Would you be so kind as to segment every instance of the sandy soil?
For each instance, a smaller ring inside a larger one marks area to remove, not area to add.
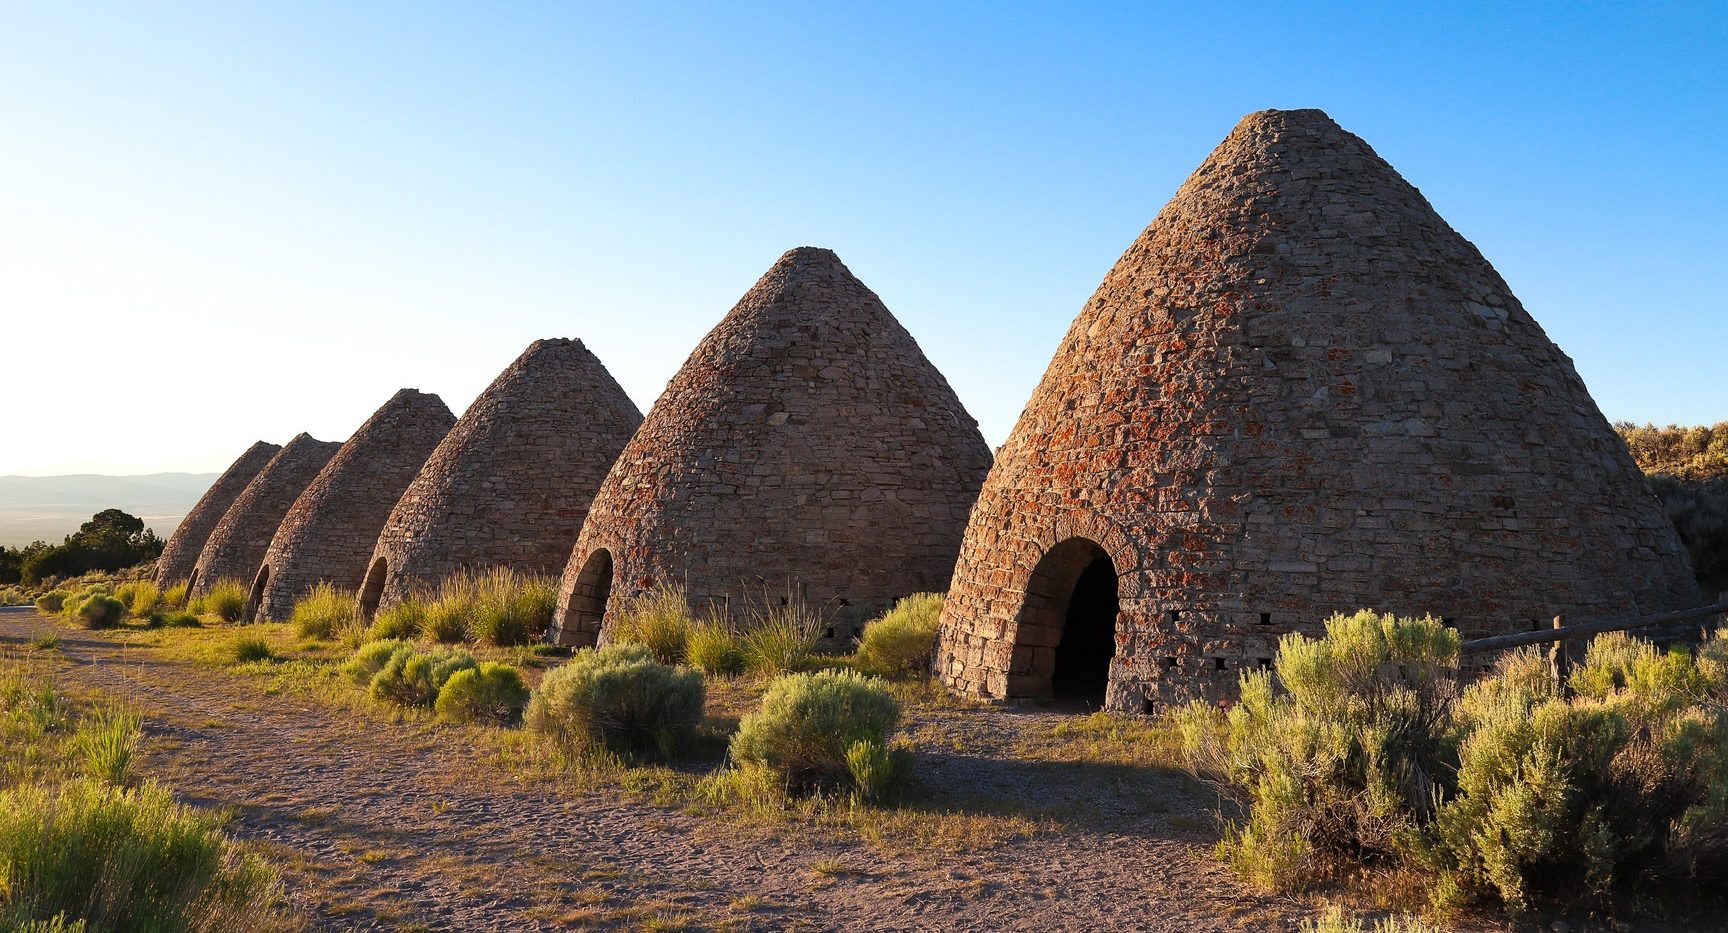
[[[781,832],[619,799],[617,794],[515,780],[453,729],[419,722],[398,723],[328,707],[309,697],[267,695],[262,680],[176,661],[44,619],[30,610],[0,610],[0,643],[13,645],[50,630],[60,633],[61,679],[132,700],[148,719],[143,771],[168,783],[190,803],[233,810],[232,833],[257,844],[283,868],[291,899],[322,929],[548,930],[573,928],[891,930],[1290,930],[1308,913],[1300,904],[1248,893],[1210,858],[1204,794],[1178,775],[1151,769],[1019,762],[1002,752],[1021,731],[1050,730],[1055,713],[972,710],[938,711],[924,730],[941,735],[948,750],[921,749],[917,780],[990,806],[1010,803],[1053,815],[1057,830],[954,854],[876,846],[832,832]]]

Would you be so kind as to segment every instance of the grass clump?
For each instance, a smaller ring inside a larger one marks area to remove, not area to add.
[[[746,668],[746,658],[741,638],[729,619],[712,617],[695,624],[690,630],[685,646],[685,659],[689,665],[710,676],[733,676],[743,673]]]
[[[751,674],[772,675],[800,670],[808,663],[816,648],[823,626],[822,619],[797,600],[789,600],[784,604],[753,609],[741,639],[746,668]]]
[[[423,650],[409,644],[396,649],[369,682],[368,692],[374,699],[388,701],[402,706],[429,708],[433,707],[441,690],[457,671],[476,668],[478,662],[466,650],[444,647]]]
[[[1445,933],[1441,928],[1428,924],[1419,918],[1407,915],[1379,918],[1370,925],[1365,925],[1361,919],[1347,916],[1341,908],[1328,907],[1318,918],[1303,920],[1299,927],[1300,933]]]
[[[548,577],[523,574],[507,568],[496,568],[477,578],[474,584],[474,610],[469,626],[469,636],[479,642],[499,647],[525,645],[541,639],[549,628],[556,602],[556,582]]]
[[[80,761],[82,772],[88,777],[123,787],[133,783],[132,761],[141,737],[141,720],[137,715],[119,710],[106,710],[81,722],[72,742],[76,758]]]
[[[688,606],[686,591],[680,584],[665,584],[625,600],[607,633],[612,641],[645,646],[660,664],[679,664],[686,660],[688,644],[696,625]]]
[[[314,639],[329,639],[337,632],[353,625],[358,613],[357,601],[353,594],[344,593],[328,582],[321,582],[293,606],[291,621],[299,637]]]
[[[166,608],[177,609],[185,609],[188,595],[188,586],[184,581],[168,587],[161,592],[161,605]]]
[[[227,647],[230,662],[234,664],[242,664],[270,660],[275,656],[267,640],[259,635],[243,634],[237,636],[230,641]]]
[[[899,721],[900,706],[880,680],[849,671],[821,671],[781,676],[771,683],[758,709],[744,717],[728,748],[731,760],[740,767],[766,769],[795,794],[844,788],[863,801],[880,802],[893,795],[909,770],[910,752],[890,745],[890,738]]]
[[[691,669],[659,663],[647,647],[636,644],[613,644],[602,648],[577,650],[569,662],[547,673],[529,703],[524,720],[533,732],[570,747],[599,743],[622,754],[656,753],[667,758],[692,735],[705,707],[705,688],[700,674]]]
[[[63,606],[69,594],[62,590],[56,589],[43,594],[34,600],[35,608],[44,613],[53,614],[61,612]]]
[[[215,582],[209,590],[201,596],[194,598],[189,608],[196,613],[213,615],[225,623],[235,623],[241,619],[248,599],[248,591],[243,583],[230,579],[223,579]]]
[[[476,667],[457,671],[445,682],[436,699],[435,709],[439,718],[446,721],[461,722],[477,721],[505,725],[515,722],[529,701],[530,693],[516,668],[505,663],[485,662]]]
[[[409,597],[379,611],[374,618],[368,634],[370,640],[411,639],[418,637],[426,627],[427,605],[417,599]],[[460,637],[454,639],[436,639],[440,641],[461,641]]]
[[[254,928],[260,916],[273,911],[279,898],[274,874],[260,859],[240,853],[207,819],[174,802],[167,790],[151,783],[130,791],[103,781],[79,779],[52,786],[30,784],[0,792],[0,864],[5,867],[6,884],[0,891],[0,924],[9,929],[80,929],[182,931]]]
[[[147,617],[158,608],[162,601],[160,589],[151,581],[129,581],[115,588],[114,595],[124,606],[127,614],[139,618]]]
[[[74,614],[77,621],[86,628],[94,630],[112,628],[118,626],[124,617],[126,610],[120,599],[97,593],[70,604],[75,606]]]
[[[865,626],[856,654],[858,667],[863,671],[885,677],[895,677],[927,671],[931,666],[944,596],[937,593],[920,593],[898,600],[889,611]]]

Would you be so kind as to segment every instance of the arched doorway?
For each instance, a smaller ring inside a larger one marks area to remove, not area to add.
[[[1028,580],[1024,607],[1018,629],[1011,695],[1075,701],[1093,709],[1103,704],[1114,654],[1119,601],[1119,582],[1114,563],[1101,545],[1089,539],[1075,537],[1056,544],[1041,559]]]
[[[369,620],[373,618],[380,603],[387,572],[387,558],[379,557],[372,564],[363,583],[360,595],[358,608],[362,619]]]
[[[611,554],[606,548],[599,548],[589,555],[577,577],[560,626],[559,641],[568,645],[590,645],[596,643],[603,622],[613,580],[614,564]]]
[[[260,606],[262,597],[268,584],[270,569],[267,564],[262,566],[250,590],[243,617],[247,623],[256,621],[256,614]]]
[[[195,592],[199,576],[198,570],[194,568],[187,581],[185,595],[183,599],[183,605],[189,604]]]

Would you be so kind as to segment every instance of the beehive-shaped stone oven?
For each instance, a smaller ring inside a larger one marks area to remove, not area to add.
[[[221,474],[174,531],[158,559],[155,574],[156,585],[164,589],[188,580],[211,533],[236,498],[281,449],[279,445],[258,441],[249,448],[225,471]]]
[[[294,603],[323,581],[352,594],[360,588],[380,530],[402,495],[456,419],[438,396],[405,388],[399,391],[355,432],[294,503],[276,531],[252,585],[247,614],[256,619],[282,621],[290,616]]]
[[[564,565],[596,489],[617,455],[642,420],[639,411],[602,364],[578,339],[550,339],[533,342],[471,405],[432,454],[391,513],[374,547],[360,596],[366,615],[458,570],[503,566],[527,573],[556,574]]]
[[[303,432],[281,449],[234,500],[208,538],[189,577],[189,596],[205,595],[218,580],[230,579],[244,584],[252,580],[279,525],[293,503],[342,445],[336,442],[322,442]]]
[[[942,621],[936,671],[952,688],[987,697],[1089,696],[1120,710],[1232,691],[1242,667],[1270,664],[1279,634],[1318,632],[1329,613],[1365,608],[1446,618],[1468,637],[1531,628],[1561,610],[1581,619],[1687,607],[1697,596],[1684,551],[1634,463],[1572,367],[1481,255],[1370,147],[1316,110],[1256,112],[1239,123],[1121,258],[1074,322],[999,457],[973,513]]]
[[[701,342],[662,394],[598,492],[562,580],[556,634],[567,644],[592,644],[600,633],[611,596],[636,594],[659,584],[682,584],[697,608],[719,603],[740,611],[752,602],[795,598],[826,615],[834,638],[847,639],[860,621],[913,592],[945,589],[969,510],[990,463],[990,451],[954,392],[883,303],[828,250],[801,247],[784,255]]]

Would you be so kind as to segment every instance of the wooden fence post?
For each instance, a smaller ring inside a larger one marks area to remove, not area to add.
[[[1562,693],[1569,695],[1568,681],[1569,681],[1571,661],[1568,650],[1569,639],[1561,638],[1552,643],[1549,650],[1549,656],[1551,671]],[[1553,618],[1552,627],[1556,629],[1564,628],[1564,614],[1556,614]]]

